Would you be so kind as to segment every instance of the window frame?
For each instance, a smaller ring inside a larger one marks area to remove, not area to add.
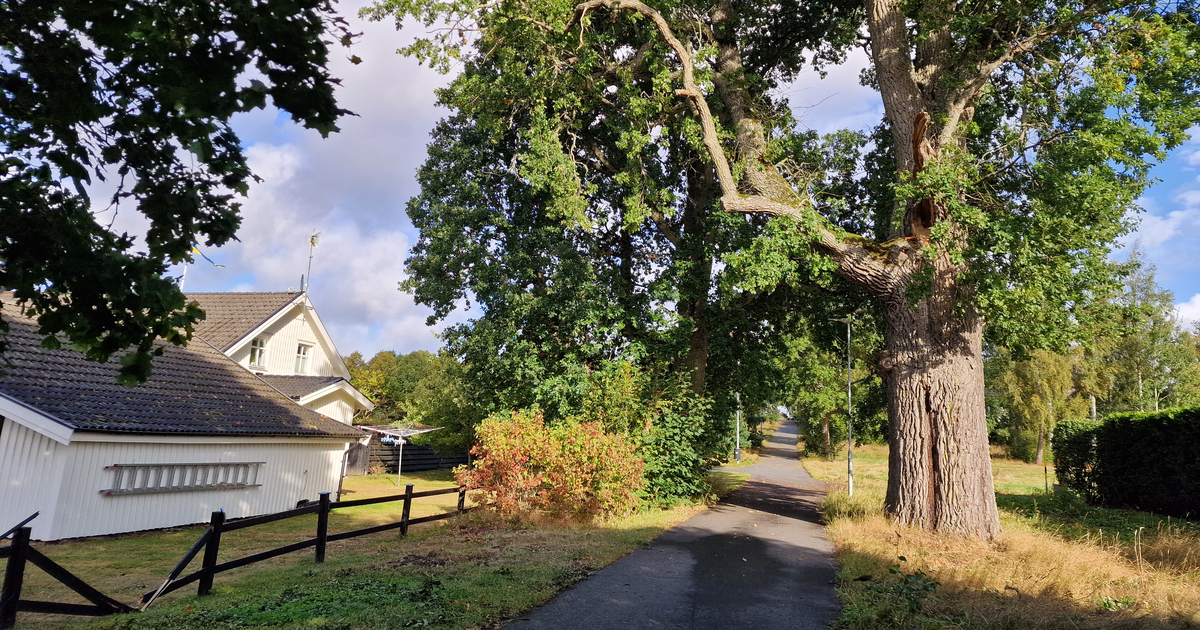
[[[265,359],[267,338],[260,336],[252,340],[250,344],[250,349],[248,362],[251,367],[265,368],[266,364]],[[257,362],[256,360],[257,353]]]
[[[299,341],[296,352],[295,373],[298,375],[308,375],[310,367],[310,360],[312,356],[311,350],[315,346]]]

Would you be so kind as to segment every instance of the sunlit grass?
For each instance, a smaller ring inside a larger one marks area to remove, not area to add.
[[[999,542],[987,543],[892,525],[882,516],[882,499],[886,488],[887,446],[855,447],[855,497],[847,497],[844,489],[831,492],[824,505],[830,539],[835,542],[840,567],[839,591],[846,605],[839,627],[865,630],[889,628],[1048,628],[1183,628],[1200,626],[1200,538],[1196,524],[1129,510],[1110,510],[1087,506],[1067,494],[1047,495],[1044,467],[994,455],[992,464],[1004,532]],[[845,451],[833,462],[809,458],[804,464],[813,476],[834,483],[845,483]],[[919,593],[922,573],[941,584],[926,600]]]

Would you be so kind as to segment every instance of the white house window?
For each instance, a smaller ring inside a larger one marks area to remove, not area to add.
[[[245,462],[241,463],[159,464],[114,464],[105,468],[116,472],[110,488],[99,491],[106,496],[246,488],[259,486],[258,477],[264,462]]]
[[[311,352],[311,346],[303,344],[299,344],[297,350],[295,366],[295,370],[296,374],[307,374],[309,367],[309,360]]]
[[[251,340],[249,362],[251,366],[262,367],[265,365],[265,347],[266,339],[261,337]]]

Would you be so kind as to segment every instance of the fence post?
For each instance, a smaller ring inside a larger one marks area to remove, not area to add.
[[[11,553],[7,563],[2,590],[0,590],[0,629],[9,629],[15,627],[18,604],[21,595],[26,558],[25,550],[28,546],[31,534],[31,527],[20,527],[13,535]]]
[[[462,515],[465,507],[466,487],[460,488],[458,497],[457,510],[458,515]]]
[[[319,493],[319,509],[318,514],[315,559],[315,563],[323,563],[325,559],[328,534],[328,518],[330,510],[330,492],[327,491]]]
[[[205,548],[202,566],[203,573],[199,581],[198,596],[204,596],[209,594],[211,590],[215,573],[223,524],[226,518],[224,511],[214,511],[211,515],[210,525],[211,533]]]
[[[410,511],[412,500],[412,496],[414,488],[414,484],[407,484],[404,496],[400,531],[402,536],[406,536],[408,531],[408,524],[410,516]]]

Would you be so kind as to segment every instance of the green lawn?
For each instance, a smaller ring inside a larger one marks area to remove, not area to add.
[[[163,597],[145,612],[95,619],[20,613],[17,628],[151,629],[174,630],[221,628],[398,628],[409,627],[468,628],[492,624],[541,603],[566,586],[643,545],[704,507],[699,503],[666,510],[648,510],[601,525],[554,522],[508,522],[484,512],[413,527],[405,539],[394,531],[330,543],[325,564],[316,565],[311,548],[216,576],[212,595],[198,599],[193,585]],[[34,543],[39,550],[111,597],[132,605],[143,592],[155,588],[205,529],[197,526],[156,532],[51,543]],[[229,533],[222,538],[221,561],[312,537],[315,531],[315,514]],[[330,517],[331,533],[399,520],[400,503],[336,510]],[[399,493],[394,475],[347,478],[342,494],[346,500]],[[28,570],[23,598],[84,603],[38,570]],[[413,517],[450,511],[456,507],[457,494],[414,500]],[[403,476],[419,491],[454,486],[448,470]],[[713,473],[714,491],[723,494],[745,482],[747,475]]]

